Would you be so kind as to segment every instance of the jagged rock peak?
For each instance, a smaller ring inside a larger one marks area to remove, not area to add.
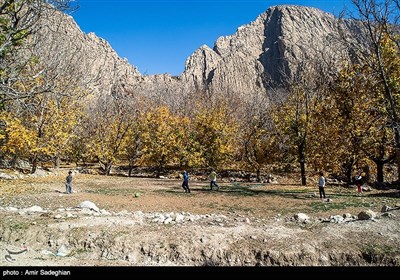
[[[286,77],[281,74],[289,75],[294,72],[299,63],[309,58],[318,59],[321,55],[333,57],[334,61],[342,61],[338,54],[338,46],[332,38],[338,35],[338,25],[343,24],[345,29],[351,29],[333,16],[316,8],[294,5],[278,5],[271,7],[254,19],[251,23],[239,26],[234,34],[220,37],[215,41],[213,48],[203,44],[187,58],[185,64],[185,69],[179,77],[173,77],[169,74],[149,75],[143,75],[125,60],[119,57],[107,41],[97,36],[93,33],[84,34],[70,16],[56,16],[48,26],[57,26],[58,30],[49,30],[43,33],[42,56],[52,58],[59,49],[63,49],[63,61],[68,61],[77,68],[77,75],[88,76],[86,84],[101,94],[116,90],[137,94],[162,96],[166,100],[171,99],[174,93],[177,97],[190,92],[205,91],[221,94],[225,93],[243,95],[258,93],[265,93],[272,84],[280,86]],[[60,63],[60,71],[71,66]]]

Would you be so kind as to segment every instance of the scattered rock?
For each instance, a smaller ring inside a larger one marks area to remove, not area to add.
[[[52,252],[47,250],[42,250],[41,253],[43,255],[50,255],[54,256],[56,255]]]
[[[369,192],[371,191],[371,187],[367,186],[362,186],[362,191]]]
[[[72,214],[73,213],[67,212],[66,214],[66,218],[73,218],[77,216]]]
[[[92,210],[99,213],[100,211],[99,209],[93,202],[89,201],[85,201],[81,203],[80,202],[79,208],[84,208]]]
[[[2,179],[11,180],[16,178],[15,176],[0,172],[0,179]]]
[[[344,221],[344,218],[342,216],[338,215],[335,215],[330,217],[330,222],[335,223],[340,223]]]
[[[100,214],[107,216],[110,216],[112,214],[104,209],[101,209],[100,212]]]
[[[126,210],[123,210],[119,212],[118,211],[117,216],[127,216],[131,214]]]
[[[385,205],[381,208],[381,212],[383,213],[391,210],[391,207],[390,207],[386,205]]]
[[[393,218],[397,217],[396,216],[395,214],[388,212],[386,212],[382,214],[382,217]]]
[[[344,215],[343,213],[343,218],[346,219],[351,219],[354,217],[349,213],[345,213]]]
[[[301,223],[307,223],[309,220],[309,216],[303,213],[298,213],[294,215],[294,219]]]
[[[27,208],[24,209],[25,211],[30,212],[42,212],[44,211],[42,207],[34,205],[34,206]]]
[[[70,252],[66,247],[65,245],[61,245],[56,254],[56,256],[60,256],[63,257],[68,256]]]
[[[368,210],[364,210],[359,213],[358,215],[358,219],[361,220],[367,220],[374,219],[376,217],[376,213],[373,211],[369,209]]]
[[[175,220],[176,222],[180,222],[184,221],[184,216],[180,214],[176,214]]]

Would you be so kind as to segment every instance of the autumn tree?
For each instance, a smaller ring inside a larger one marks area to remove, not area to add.
[[[140,118],[139,113],[132,112],[131,121],[132,124],[128,130],[126,136],[126,144],[124,147],[125,150],[124,153],[128,162],[128,175],[130,178],[133,169],[137,164],[142,154],[142,143],[140,127]]]
[[[233,118],[228,105],[224,100],[220,100],[214,104],[202,107],[196,109],[196,115],[193,121],[194,137],[201,147],[201,156],[204,160],[203,166],[206,166],[216,168],[220,168],[231,160],[237,151],[237,147],[236,143],[238,132],[238,124],[235,118]]]
[[[330,112],[323,118],[316,117],[320,123],[329,121],[330,141],[322,143],[326,147],[330,147],[331,152],[329,158],[325,161],[330,163],[332,167],[338,171],[338,166],[342,167],[342,171],[350,182],[352,171],[355,166],[362,166],[362,163],[367,164],[371,161],[375,163],[377,172],[377,181],[383,182],[383,165],[393,160],[395,153],[395,140],[393,132],[387,129],[391,127],[391,119],[385,103],[385,90],[382,83],[376,80],[374,72],[368,64],[350,64],[342,69],[334,87],[330,94],[325,100],[322,112]],[[390,46],[390,41],[382,40],[382,59],[390,59],[394,63],[399,60],[399,56],[395,54]],[[398,70],[393,68],[392,77],[396,77]]]
[[[199,165],[200,155],[196,148],[193,138],[189,118],[173,114],[166,106],[155,107],[151,110],[142,114],[140,121],[140,137],[142,145],[140,163],[143,165],[154,165],[159,173],[168,165],[182,166],[186,167]]]
[[[132,126],[130,104],[128,104],[123,96],[119,94],[104,94],[103,96],[93,97],[86,102],[87,106],[86,114],[83,122],[85,135],[81,138],[86,144],[86,148],[91,158],[97,159],[104,171],[106,175],[110,175],[111,169],[118,159],[122,157],[126,143],[128,132]]]
[[[251,170],[256,172],[257,181],[260,181],[261,169],[267,165],[276,161],[279,156],[279,146],[277,142],[277,131],[272,118],[269,97],[264,93],[255,93],[245,99],[237,109],[240,113],[241,116],[237,117],[240,127],[238,141],[241,152],[241,158],[245,165],[246,166],[251,168]]]
[[[399,34],[400,12],[400,4],[398,0],[352,0],[356,12],[351,15],[354,18],[359,20],[365,35],[363,39],[363,44],[353,44],[354,40],[349,40],[346,38],[343,40],[353,52],[354,58],[359,64],[369,68],[369,74],[368,78],[376,82],[382,90],[384,101],[385,111],[390,121],[389,124],[393,132],[395,142],[396,154],[396,163],[398,167],[398,174],[400,174],[400,133],[399,80],[398,71],[399,67],[398,62],[398,58],[400,51]],[[388,52],[384,50],[390,50],[391,55],[388,56]]]
[[[279,102],[275,102],[273,113],[274,121],[280,136],[281,141],[287,145],[290,154],[295,157],[299,165],[301,174],[301,181],[302,185],[306,185],[306,166],[309,147],[309,138],[313,131],[313,114],[321,98],[321,93],[326,86],[327,78],[323,78],[327,68],[325,64],[311,59],[306,59],[297,66],[296,70],[292,75],[288,76],[285,84],[286,98]]]
[[[7,102],[7,107],[2,113],[1,120],[5,125],[5,130],[3,142],[1,146],[2,151],[15,157],[28,159],[32,165],[31,173],[35,172],[38,166],[39,162],[54,160],[56,167],[59,163],[59,160],[69,147],[69,143],[74,136],[74,132],[79,120],[81,110],[79,106],[79,102],[78,93],[72,96],[53,93],[43,93],[30,99],[29,104],[25,107],[21,107],[21,102]]]

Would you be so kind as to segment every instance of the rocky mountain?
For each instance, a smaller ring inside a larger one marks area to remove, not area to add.
[[[279,85],[294,73],[300,63],[312,59],[330,60],[338,65],[341,61],[341,57],[348,55],[348,50],[341,50],[341,45],[337,43],[338,27],[348,31],[356,30],[350,21],[339,20],[330,14],[314,8],[299,6],[284,5],[271,7],[252,22],[238,28],[235,34],[218,38],[213,48],[203,45],[187,58],[184,72],[177,77],[166,74],[158,75],[143,75],[125,60],[120,58],[106,41],[98,37],[94,33],[84,34],[70,16],[60,14],[44,19],[45,23],[35,38],[47,43],[38,45],[38,52],[49,61],[57,61],[57,67],[61,69],[74,69],[73,74],[85,79],[88,86],[98,93],[109,93],[113,91],[160,96],[162,98],[172,98],[176,95],[191,92],[231,93],[241,95],[266,91],[270,85]]]

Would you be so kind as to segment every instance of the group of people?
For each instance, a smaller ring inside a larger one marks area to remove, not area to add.
[[[320,172],[319,175],[320,176],[318,182],[319,191],[320,199],[322,200],[326,199],[325,190],[326,183],[326,179],[323,172]],[[362,188],[363,182],[363,178],[360,173],[354,177],[354,182],[357,187],[358,193],[362,193],[363,192]]]
[[[217,174],[213,168],[209,176],[210,180],[210,190],[214,189],[213,188],[213,187],[217,187],[218,192],[220,189],[220,188],[216,182]],[[182,187],[186,193],[190,193],[189,182],[189,176],[187,171],[185,170],[183,173],[183,180]],[[69,171],[67,176],[65,186],[66,184],[66,192],[67,194],[71,194],[72,192],[72,171]]]
[[[325,189],[326,183],[326,179],[323,172],[320,172],[319,175],[320,176],[318,182],[319,191],[320,199],[322,200],[326,199]],[[213,168],[209,176],[210,182],[210,190],[213,190],[213,187],[216,187],[219,192],[220,188],[216,182],[217,174]],[[185,170],[183,173],[183,178],[182,187],[186,193],[190,193],[189,182],[189,176],[187,171]],[[72,171],[69,171],[68,175],[66,178],[66,193],[72,194]],[[358,174],[355,178],[355,183],[358,189],[358,193],[362,193],[362,176]]]
[[[210,182],[210,190],[213,190],[213,187],[216,187],[218,192],[220,189],[220,188],[216,182],[217,174],[213,168],[209,176]],[[182,187],[186,193],[190,193],[189,182],[189,176],[187,171],[185,170],[183,173],[183,180]]]

